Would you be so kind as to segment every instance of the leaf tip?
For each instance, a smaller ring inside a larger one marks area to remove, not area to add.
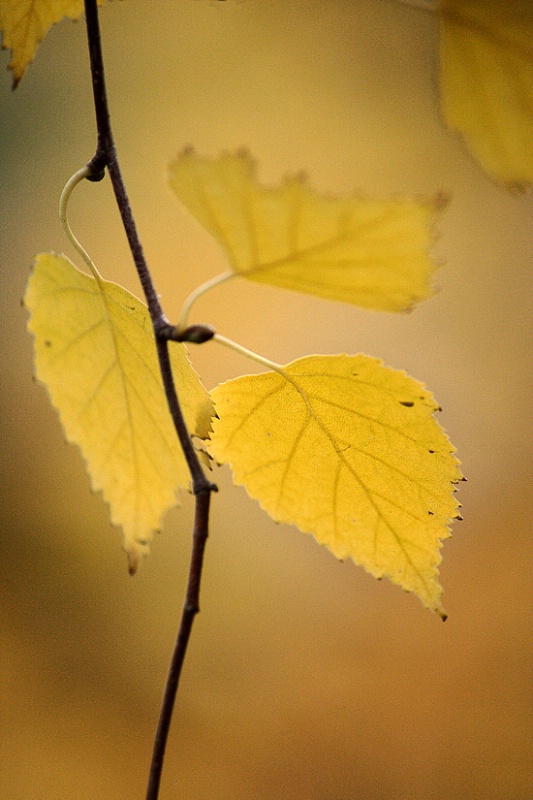
[[[149,553],[149,543],[145,540],[138,540],[123,547],[126,553],[128,566],[128,572],[131,577],[138,572],[141,562]]]

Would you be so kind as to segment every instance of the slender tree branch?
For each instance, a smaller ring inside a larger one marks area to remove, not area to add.
[[[194,493],[197,497],[204,493],[208,494],[212,491],[216,491],[216,487],[207,480],[204,474],[195,449],[188,432],[186,424],[182,414],[173,378],[169,354],[169,341],[157,335],[156,340],[157,352],[168,406],[174,421],[177,434],[191,473]]]
[[[155,741],[146,796],[146,800],[158,800],[165,750],[177,692],[178,685],[194,619],[199,610],[199,594],[203,560],[207,536],[210,492],[204,492],[197,496],[192,550],[188,584],[181,621],[170,665]]]
[[[88,165],[95,181],[103,178],[105,168],[108,168],[115,196],[134,261],[145,296],[156,334],[163,323],[168,323],[164,316],[146,260],[136,226],[117,156],[111,125],[107,98],[97,3],[96,0],[85,0],[86,21],[98,138],[96,154]]]
[[[146,800],[157,800],[159,792],[165,749],[181,672],[194,619],[199,610],[199,595],[204,552],[208,535],[208,522],[211,493],[217,488],[205,477],[185,422],[177,394],[169,357],[169,340],[178,339],[178,330],[167,321],[159,301],[138,233],[118,160],[111,126],[106,89],[97,4],[97,0],[85,0],[87,31],[98,138],[96,153],[88,165],[88,179],[95,181],[102,180],[107,166],[132,255],[145,296],[153,326],[162,380],[170,413],[190,471],[196,506],[192,549],[187,590],[175,647],[166,684],[152,756]],[[196,333],[193,325],[188,340],[196,342],[205,341],[213,335],[206,326]]]

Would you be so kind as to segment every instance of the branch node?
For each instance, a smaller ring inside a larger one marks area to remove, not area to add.
[[[99,147],[93,157],[87,164],[88,171],[87,180],[94,182],[98,182],[104,179],[107,165],[107,159],[105,153],[101,152]]]
[[[157,339],[163,342],[168,341],[182,341],[177,327],[170,323],[164,315],[153,320],[154,333]]]
[[[213,338],[216,332],[212,326],[205,324],[195,324],[187,327],[185,330],[181,332],[182,341],[184,341],[196,344],[202,344]]]
[[[87,176],[87,180],[94,182],[99,182],[103,180],[105,176],[105,167],[98,170],[94,170],[92,166],[90,161],[88,165],[91,171],[89,175]]]
[[[205,482],[202,482],[202,485],[194,486],[192,490],[193,495],[197,496],[203,494],[209,494],[218,492],[218,487],[216,484],[209,482],[206,478]]]
[[[163,317],[155,322],[154,327],[155,333],[158,338],[164,341],[184,342],[198,344],[202,344],[212,339],[215,335],[215,330],[210,325],[204,324],[195,324],[182,329],[170,323],[167,319]]]

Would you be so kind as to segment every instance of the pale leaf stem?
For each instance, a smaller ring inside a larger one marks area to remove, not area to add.
[[[266,367],[279,373],[285,377],[287,377],[285,372],[282,366],[248,349],[234,341],[220,334],[214,333],[213,340],[226,347]]]
[[[61,224],[64,232],[72,245],[87,265],[99,285],[100,285],[103,279],[95,265],[88,254],[74,234],[71,228],[68,218],[68,203],[73,191],[78,184],[90,176],[90,168],[86,165],[73,174],[67,182],[61,194],[59,205],[59,215]]]
[[[228,270],[202,284],[192,291],[190,295],[186,299],[183,305],[178,322],[176,326],[178,332],[184,331],[188,324],[188,320],[192,306],[202,295],[211,289],[225,282],[234,277],[236,273],[231,270]]]

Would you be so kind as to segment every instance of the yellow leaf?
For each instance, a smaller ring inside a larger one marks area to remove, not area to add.
[[[490,175],[511,185],[522,187],[533,183],[533,3],[529,0],[508,0],[504,3],[499,0],[441,0],[440,7],[441,30],[441,79],[443,112],[447,125],[462,132],[475,156]]]
[[[249,279],[378,310],[401,311],[430,296],[433,267],[428,255],[431,238],[431,227],[442,198],[425,201],[402,199],[378,200],[356,197],[336,198],[317,195],[301,177],[287,178],[279,188],[265,188],[257,183],[255,164],[246,153],[224,154],[217,161],[203,158],[186,149],[170,167],[170,183],[177,196],[191,212],[223,246],[234,272]]]
[[[432,395],[417,381],[365,355],[309,356],[283,367],[284,376],[275,371],[253,376],[244,376],[218,386],[212,393],[218,417],[213,424],[209,452],[220,463],[230,463],[235,482],[242,485],[276,521],[293,523],[303,531],[312,533],[340,559],[350,557],[376,577],[386,576],[406,590],[416,593],[424,605],[444,616],[440,602],[442,590],[438,582],[441,540],[449,536],[448,523],[459,514],[452,488],[461,475],[452,445],[432,415],[438,408]]]
[[[35,375],[48,389],[52,403],[58,411],[68,440],[79,445],[86,462],[93,490],[101,490],[110,507],[112,523],[122,526],[131,572],[135,572],[140,556],[148,552],[148,544],[159,527],[163,513],[177,502],[177,492],[190,484],[189,474],[167,407],[159,371],[152,328],[147,309],[140,301],[120,286],[106,281],[100,283],[80,271],[66,258],[52,253],[38,256],[25,293],[24,303],[30,314],[29,329],[35,336]],[[213,407],[189,362],[184,346],[172,344],[171,355],[173,374],[190,433],[206,436]]]
[[[68,17],[74,20],[80,17],[84,10],[84,0],[0,0],[0,29],[3,33],[3,47],[11,49],[12,53],[12,59],[9,67],[13,70],[14,82],[14,88],[19,83],[27,67],[32,60],[38,46],[52,25],[58,22],[64,17]],[[104,0],[97,0],[100,5]]]

